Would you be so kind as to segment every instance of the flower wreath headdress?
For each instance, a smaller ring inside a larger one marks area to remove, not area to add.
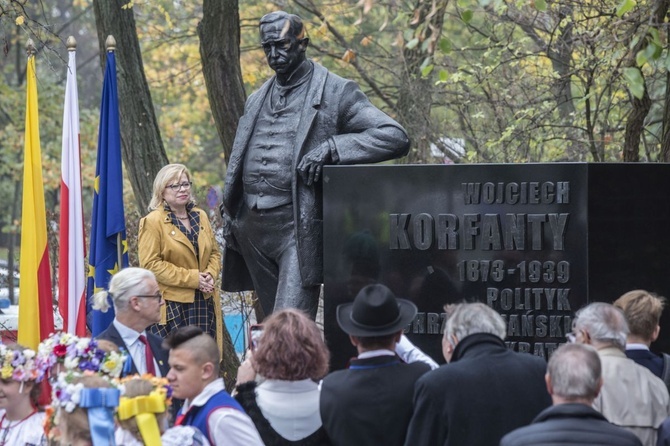
[[[154,389],[147,395],[141,395],[134,397],[122,397],[120,400],[117,416],[121,421],[125,421],[134,417],[144,444],[160,444],[161,434],[155,414],[160,414],[165,412],[171,403],[172,389],[166,378],[158,378],[150,374],[146,374],[142,376],[136,375],[121,379],[122,384],[131,380],[138,379],[150,382]]]
[[[98,374],[88,371],[81,373],[69,371],[59,374],[57,379],[52,385],[52,408],[65,411],[71,413],[78,408],[86,409],[91,433],[93,446],[107,446],[114,437],[114,431],[115,427],[114,414],[124,390],[122,385],[118,381],[102,374]],[[89,388],[77,379],[87,375],[97,375],[112,385],[108,388]]]
[[[97,340],[85,337],[78,337],[62,331],[51,335],[38,346],[38,362],[45,364],[45,369],[49,369],[57,365],[61,365],[65,371],[78,371],[83,372],[87,371],[103,374],[116,379],[121,375],[127,356],[124,352],[108,351],[99,348]]]
[[[32,381],[41,382],[45,375],[46,370],[36,359],[36,354],[34,350],[25,348],[11,348],[4,344],[0,344],[0,378],[7,380],[11,379],[23,383],[27,381]]]

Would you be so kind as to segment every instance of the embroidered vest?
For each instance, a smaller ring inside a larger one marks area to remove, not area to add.
[[[235,409],[245,413],[244,410],[236,400],[228,394],[225,390],[221,390],[208,399],[208,401],[202,406],[192,406],[183,416],[180,409],[180,414],[175,424],[192,426],[198,428],[209,440],[211,444],[215,444],[209,431],[208,424],[209,415],[215,410],[224,407]]]

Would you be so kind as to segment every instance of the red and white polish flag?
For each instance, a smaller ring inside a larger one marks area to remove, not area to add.
[[[85,288],[86,281],[85,264],[85,241],[82,196],[78,94],[76,76],[76,52],[72,46],[69,52],[69,58],[63,120],[62,145],[60,219],[58,304],[60,313],[63,319],[63,331],[80,336],[86,336],[86,311]]]

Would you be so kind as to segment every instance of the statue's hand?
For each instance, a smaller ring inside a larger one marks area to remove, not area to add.
[[[297,168],[301,175],[303,180],[308,186],[315,182],[319,181],[321,177],[323,165],[329,163],[331,160],[330,148],[327,142],[323,142],[320,146],[304,155]]]
[[[222,234],[227,246],[234,250],[239,252],[239,250],[234,236],[232,232],[232,219],[229,214],[222,209],[222,213],[221,213],[223,221]]]

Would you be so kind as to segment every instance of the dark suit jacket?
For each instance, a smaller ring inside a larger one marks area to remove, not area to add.
[[[162,376],[165,377],[169,370],[169,366],[168,361],[169,351],[162,347],[162,338],[147,332],[146,336],[152,352],[158,364]],[[108,328],[98,335],[95,339],[103,339],[112,342],[127,352],[129,351],[118,331],[112,322],[108,327]],[[131,357],[131,371],[126,375],[133,375],[138,373],[137,367]]]
[[[662,379],[662,375],[664,367],[664,362],[662,357],[648,350],[627,350],[625,352],[626,356],[634,361],[638,364],[647,368],[658,377]]]
[[[519,353],[508,350],[501,339],[491,334],[480,333],[467,336],[457,344],[451,362],[422,376],[415,385],[414,412],[409,428],[406,441],[407,446],[423,445],[438,446],[497,446],[503,435],[515,429],[529,424],[542,410],[551,405],[551,399],[546,389],[544,377],[546,370],[546,360],[527,353]]]
[[[366,359],[353,359],[349,369],[334,372],[325,377],[322,384],[320,400],[320,411],[323,425],[333,445],[379,445],[390,446],[403,444],[408,424],[412,414],[412,398],[415,381],[431,369],[428,365],[420,362],[409,364],[402,363],[397,357],[382,356]]]
[[[532,424],[515,430],[503,437],[500,446],[553,446],[560,445],[581,446],[596,445],[619,446],[642,446],[641,441],[631,432],[609,423],[605,417],[590,406],[576,403],[566,403],[547,408],[534,419]]]
[[[322,180],[307,187],[295,170],[303,156],[328,141],[334,146],[338,158],[333,164],[375,163],[403,156],[409,151],[409,140],[405,131],[399,124],[371,103],[355,82],[344,79],[330,72],[321,65],[314,63],[314,68],[306,96],[295,141],[293,159],[292,197],[295,234],[303,286],[319,285],[323,281],[322,224]],[[258,116],[264,101],[274,82],[274,76],[247,99],[244,113],[239,122],[227,170],[223,198],[222,210],[229,216],[234,227],[236,218],[244,204],[242,179],[244,158]],[[230,291],[239,291],[252,289],[248,273],[241,255],[226,246],[224,253],[222,289]],[[223,232],[234,234],[234,228],[225,227]]]

